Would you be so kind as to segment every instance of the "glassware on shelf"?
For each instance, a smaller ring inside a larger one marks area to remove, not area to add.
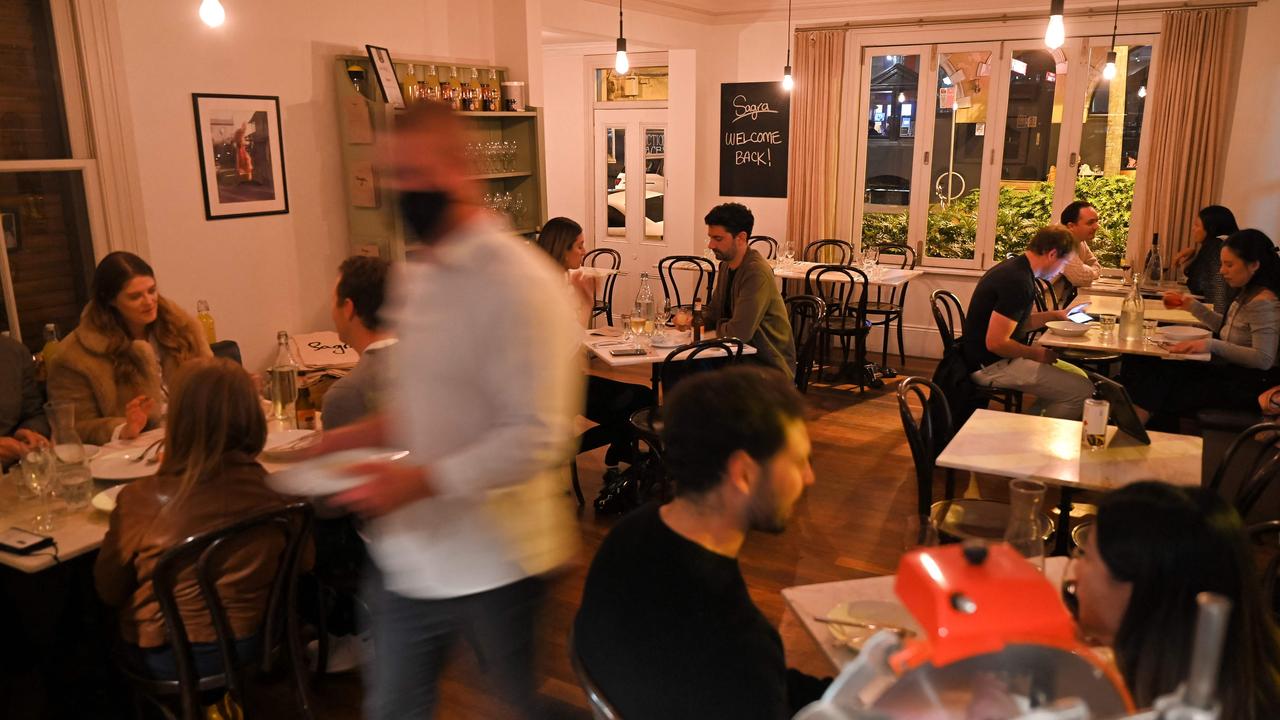
[[[439,101],[441,98],[440,91],[441,81],[435,65],[431,65],[425,80],[420,83],[421,92],[424,98],[429,101]]]

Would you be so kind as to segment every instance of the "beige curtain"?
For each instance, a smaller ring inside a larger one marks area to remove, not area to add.
[[[1156,83],[1145,110],[1150,126],[1146,140],[1147,167],[1143,171],[1143,181],[1134,200],[1132,224],[1138,234],[1137,260],[1145,257],[1153,233],[1160,233],[1162,255],[1166,262],[1173,253],[1189,245],[1191,224],[1198,209],[1216,202],[1222,183],[1232,100],[1235,48],[1238,41],[1239,9],[1172,11],[1164,15],[1159,45],[1153,67]]]
[[[841,91],[845,61],[846,30],[799,32],[795,37],[794,89],[791,102],[787,237],[799,258],[807,245],[819,239],[835,237],[837,204],[837,170],[842,159],[839,144],[839,131],[842,115],[846,110],[841,101]]]

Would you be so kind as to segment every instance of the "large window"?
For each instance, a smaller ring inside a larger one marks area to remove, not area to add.
[[[1039,40],[865,49],[862,105],[867,123],[865,151],[859,154],[859,196],[854,211],[863,243],[907,243],[917,248],[926,265],[983,269],[1022,249],[1035,229],[1054,221],[1059,210],[1075,198],[1087,199],[1098,207],[1103,223],[1093,248],[1104,265],[1117,266],[1125,253],[1152,46],[1145,43],[1119,44],[1116,77],[1108,81],[1101,73],[1110,44],[1109,38],[1077,38],[1059,50],[1047,50]]]

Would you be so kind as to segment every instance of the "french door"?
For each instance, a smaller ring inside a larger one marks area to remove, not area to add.
[[[1118,265],[1128,231],[1128,208],[1136,172],[1151,45],[1141,38],[1120,46],[1120,71],[1110,81],[1101,75],[1110,38],[1074,38],[1060,50],[1050,50],[1037,40],[867,48],[862,59],[861,113],[868,123],[858,156],[855,220],[863,243],[900,242],[914,247],[924,265],[984,269],[1021,250],[1035,229],[1056,219],[1062,208],[1078,196],[1093,201],[1103,215],[1100,260]]]
[[[624,275],[620,276],[615,287],[615,307],[627,309],[639,286],[639,275],[646,271],[652,276],[655,293],[659,292],[655,267],[660,258],[670,254],[664,228],[666,180],[665,153],[667,125],[665,109],[599,109],[595,111],[594,135],[594,189],[592,193],[595,232],[594,248],[613,248],[621,254]]]

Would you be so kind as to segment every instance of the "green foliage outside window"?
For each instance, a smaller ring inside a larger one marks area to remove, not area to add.
[[[1076,198],[1090,201],[1100,213],[1102,223],[1090,247],[1104,267],[1118,267],[1125,253],[1132,204],[1134,181],[1130,176],[1079,177],[1076,182]],[[1035,230],[1057,220],[1051,217],[1053,183],[1036,183],[1028,190],[1001,186],[995,242],[995,259],[1002,259],[1012,253],[1021,252]],[[930,206],[927,230],[927,250],[930,257],[969,259],[973,257],[979,192],[975,191],[944,208]],[[903,213],[864,213],[862,244],[906,243],[908,214]]]

